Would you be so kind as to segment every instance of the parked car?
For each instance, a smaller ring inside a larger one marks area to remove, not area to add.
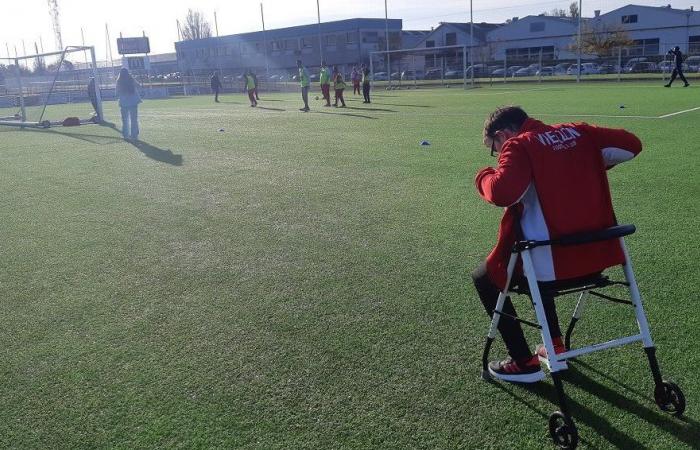
[[[663,61],[658,64],[657,69],[657,70],[661,72],[668,73],[672,72],[675,68],[675,64],[671,61]],[[687,71],[691,72],[695,71],[686,63],[683,63],[682,66],[683,71]]]
[[[312,82],[317,81],[315,82],[319,81],[319,74],[312,74],[309,76],[309,80]]]
[[[625,73],[647,73],[658,72],[658,69],[655,63],[649,62],[637,62],[630,66],[625,69]]]
[[[492,71],[491,74],[492,77],[503,77],[506,71],[504,68],[497,68]]]
[[[616,67],[610,64],[603,64],[598,67],[598,73],[603,74],[611,74],[618,73],[618,71]]]
[[[566,75],[568,70],[571,65],[570,63],[559,63],[554,66],[554,74],[557,75]]]
[[[587,75],[598,74],[599,70],[598,66],[594,63],[581,63],[581,75]],[[577,75],[578,71],[578,64],[572,64],[567,71],[567,75]]]
[[[401,77],[402,80],[407,80],[422,79],[424,76],[423,72],[419,70],[418,71],[414,70],[406,70],[402,72]]]
[[[514,76],[515,72],[516,72],[524,67],[522,66],[512,66],[507,68],[507,76],[511,77]]]
[[[439,69],[431,69],[426,72],[425,77],[426,80],[435,79],[441,79],[442,77],[442,69],[437,68]]]
[[[528,67],[524,67],[514,72],[513,76],[516,77],[527,77],[532,75],[531,69]]]
[[[463,79],[464,77],[464,72],[461,70],[450,70],[445,72],[445,78],[448,79]],[[470,76],[469,72],[467,76]]]
[[[539,70],[534,74],[537,76],[553,76],[555,73],[554,67],[550,66],[546,67],[544,67]]]
[[[466,73],[467,77],[472,77],[472,71],[474,71],[474,77],[477,78],[483,77],[487,77],[489,73],[488,66],[485,64],[477,64],[468,67]]]
[[[690,56],[685,60],[685,64],[687,64],[688,68],[688,70],[692,72],[696,71],[700,71],[700,56]]]
[[[375,81],[388,81],[388,76],[386,72],[375,72],[372,78]]]
[[[398,72],[395,72],[391,73],[391,80],[400,80],[401,76],[401,73],[397,71]]]

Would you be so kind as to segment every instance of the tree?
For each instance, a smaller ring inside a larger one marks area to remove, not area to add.
[[[199,11],[194,11],[189,8],[185,21],[184,26],[181,31],[181,36],[183,40],[194,40],[208,38],[212,36],[210,23],[205,19],[203,14]]]
[[[634,42],[623,28],[617,25],[609,25],[599,22],[594,24],[588,23],[584,24],[582,28],[581,39],[581,53],[602,56],[613,56],[614,49],[626,46],[633,45]],[[577,51],[578,47],[578,36],[575,36],[571,48],[572,51]]]
[[[569,16],[574,19],[578,19],[578,18],[580,14],[578,3],[577,4],[575,1],[570,4],[569,9]]]
[[[546,16],[556,17],[577,19],[579,16],[579,10],[577,2],[572,2],[569,6],[569,10],[568,13],[565,9],[557,8],[550,10],[552,11],[541,13]]]

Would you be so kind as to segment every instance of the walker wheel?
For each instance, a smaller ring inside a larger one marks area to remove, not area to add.
[[[684,395],[678,385],[670,381],[663,381],[662,383],[656,386],[654,394],[656,404],[658,405],[661,410],[671,415],[679,417],[684,413],[686,404]]]
[[[575,425],[572,420],[567,420],[564,414],[558,411],[556,411],[549,416],[549,431],[554,443],[559,449],[572,450],[576,448],[579,440],[578,433]]]

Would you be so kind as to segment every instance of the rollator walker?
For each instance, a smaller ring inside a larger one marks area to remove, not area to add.
[[[650,333],[628,251],[623,238],[634,233],[636,229],[634,225],[619,225],[600,231],[570,235],[547,241],[519,240],[513,247],[507,268],[507,279],[505,289],[500,293],[491,323],[483,354],[482,378],[488,380],[492,378],[488,370],[488,358],[491,346],[496,336],[500,316],[506,316],[519,322],[539,329],[547,352],[546,365],[550,371],[556,390],[560,410],[552,413],[549,418],[549,431],[555,445],[563,449],[575,449],[578,443],[578,433],[566,401],[560,372],[567,369],[566,361],[587,354],[641,341],[648,359],[655,385],[654,394],[655,402],[662,411],[675,416],[681,416],[685,409],[685,399],[683,393],[675,383],[663,379],[657,362],[656,351]],[[618,238],[626,259],[623,267],[626,281],[612,281],[606,276],[598,274],[580,279],[562,289],[548,290],[545,292],[555,297],[573,293],[581,293],[565,335],[566,352],[556,354],[550,333],[532,260],[531,250],[544,246],[574,246]],[[633,306],[639,330],[637,334],[577,349],[571,349],[570,342],[575,325],[581,319],[585,301],[589,296]],[[512,316],[502,311],[507,296],[513,294],[528,295],[534,307],[537,323]],[[612,297],[593,290],[615,285],[628,286],[632,301]],[[512,286],[514,268],[521,257],[524,274],[527,280],[527,286]]]

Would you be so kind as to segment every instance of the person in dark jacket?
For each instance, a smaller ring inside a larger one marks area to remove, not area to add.
[[[678,76],[685,83],[683,87],[688,87],[689,83],[684,76],[682,69],[684,58],[679,46],[676,46],[673,50],[669,50],[668,55],[671,55],[674,59],[675,67],[672,73],[669,83],[664,86],[669,88]]]
[[[215,71],[212,75],[210,79],[210,83],[211,87],[212,90],[215,95],[215,102],[219,103],[219,99],[218,99],[220,91],[223,87],[218,75],[218,71]]]

